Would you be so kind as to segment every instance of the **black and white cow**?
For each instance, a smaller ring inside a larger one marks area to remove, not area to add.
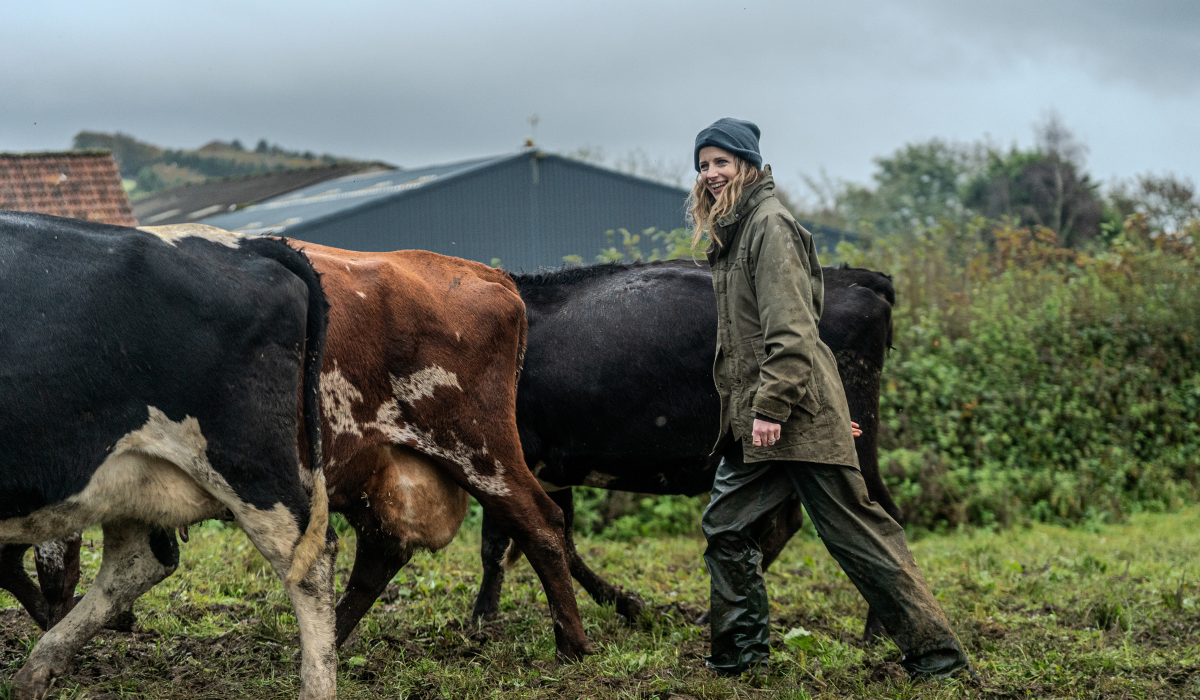
[[[0,543],[36,543],[64,537],[97,523],[104,529],[103,565],[84,598],[42,637],[15,678],[19,698],[38,698],[115,611],[120,611],[177,567],[179,552],[173,529],[230,512],[283,580],[301,630],[301,698],[334,698],[336,677],[332,575],[337,543],[330,529],[320,458],[320,418],[317,402],[327,309],[318,277],[305,257],[278,240],[251,238],[192,224],[151,232],[33,214],[0,211]]]
[[[645,264],[592,266],[513,276],[525,304],[529,327],[526,355],[517,393],[517,420],[526,463],[565,513],[570,571],[596,601],[615,604],[617,612],[633,620],[645,605],[639,595],[614,586],[592,571],[578,554],[573,541],[573,486],[582,485],[642,493],[697,495],[711,490],[717,464],[708,457],[718,431],[720,402],[711,375],[717,332],[717,315],[709,267],[686,260]],[[852,419],[863,427],[855,446],[869,495],[900,523],[904,521],[879,475],[877,442],[880,381],[886,352],[891,343],[894,290],[890,277],[872,270],[828,267],[824,269],[825,303],[819,329],[821,339],[834,351]],[[484,573],[473,616],[489,618],[498,611],[503,575],[503,561],[511,540],[484,512],[482,552]],[[763,543],[764,569],[772,563],[804,521],[798,497],[781,506]],[[863,636],[869,640],[883,632],[877,618],[871,612]]]

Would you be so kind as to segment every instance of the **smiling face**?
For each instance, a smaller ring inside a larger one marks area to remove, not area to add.
[[[700,176],[706,188],[712,195],[714,200],[719,199],[721,193],[735,176],[737,172],[737,159],[732,153],[715,146],[705,146],[700,150],[699,155]]]

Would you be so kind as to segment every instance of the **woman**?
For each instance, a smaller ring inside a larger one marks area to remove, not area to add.
[[[967,658],[909,552],[902,528],[868,497],[858,465],[848,407],[832,353],[817,335],[823,300],[822,272],[810,233],[801,227],[775,196],[770,166],[763,167],[758,144],[759,128],[750,122],[725,118],[699,132],[693,156],[699,175],[689,199],[695,246],[706,232],[719,318],[714,377],[721,400],[721,430],[713,453],[723,457],[702,523],[708,543],[705,558],[711,577],[711,666],[720,674],[737,674],[766,666],[769,658],[768,601],[761,572],[761,552],[757,541],[768,516],[796,491],[827,548],[872,607],[904,654],[903,664],[912,676],[945,677],[967,666]]]

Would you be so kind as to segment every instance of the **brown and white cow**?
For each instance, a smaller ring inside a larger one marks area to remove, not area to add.
[[[422,251],[362,253],[291,241],[305,253],[320,275],[331,308],[321,385],[325,466],[331,510],[344,513],[357,532],[357,554],[347,589],[337,606],[337,641],[343,643],[395,574],[417,549],[437,550],[451,541],[466,514],[469,492],[529,558],[545,589],[550,606],[559,656],[573,659],[591,651],[580,621],[566,559],[563,515],[525,466],[516,421],[516,383],[525,347],[525,306],[507,273],[481,264]]]

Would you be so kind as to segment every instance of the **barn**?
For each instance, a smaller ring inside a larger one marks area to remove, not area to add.
[[[278,234],[328,246],[365,251],[422,249],[488,263],[496,262],[513,271],[562,266],[565,256],[579,255],[586,262],[611,244],[606,231],[624,228],[636,233],[650,227],[666,231],[684,226],[685,190],[531,148],[517,153],[414,169],[374,170],[326,180],[242,208],[195,220],[217,227],[247,233]]]

